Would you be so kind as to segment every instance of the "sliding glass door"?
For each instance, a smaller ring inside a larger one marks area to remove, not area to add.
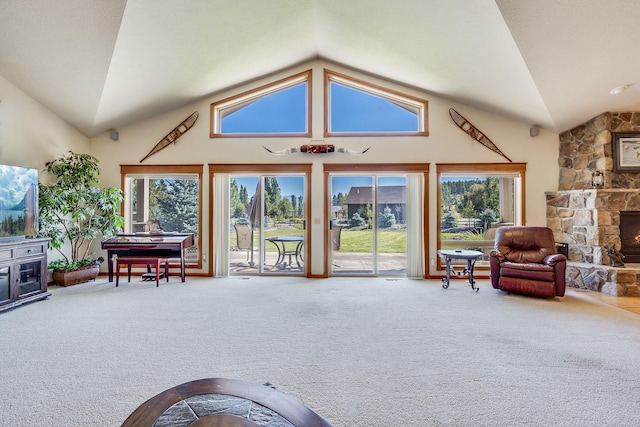
[[[255,174],[251,175],[231,175],[229,193],[230,197],[229,270],[230,274],[303,274],[305,270],[304,250],[305,240],[305,177],[300,175],[272,175]]]
[[[407,275],[407,204],[406,189],[407,181],[405,175],[345,174],[330,174],[331,195],[330,224],[330,275]]]

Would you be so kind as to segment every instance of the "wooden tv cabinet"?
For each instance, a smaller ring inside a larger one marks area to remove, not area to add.
[[[34,301],[44,299],[51,295],[47,290],[47,249],[48,239],[29,238],[4,241],[0,241],[0,312]]]

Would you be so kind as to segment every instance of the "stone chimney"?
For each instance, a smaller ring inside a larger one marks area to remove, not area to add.
[[[604,188],[618,188],[623,189],[640,188],[640,174],[632,173],[613,173],[612,133],[640,133],[640,112],[626,112],[622,113],[603,113],[586,123],[559,135],[560,143],[558,164],[560,169],[558,191],[592,189],[591,181],[594,171],[601,171],[604,176]]]

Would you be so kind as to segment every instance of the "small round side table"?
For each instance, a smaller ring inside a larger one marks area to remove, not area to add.
[[[446,277],[442,279],[444,289],[448,288],[450,284],[450,279],[451,275],[468,275],[468,281],[471,286],[471,288],[477,292],[479,288],[475,286],[473,274],[475,262],[483,256],[482,252],[471,250],[439,250],[438,253],[445,261],[446,267]],[[452,259],[458,259],[467,260],[467,268],[460,272],[457,272],[452,265]]]

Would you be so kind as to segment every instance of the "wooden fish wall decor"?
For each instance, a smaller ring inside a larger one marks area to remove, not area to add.
[[[454,109],[450,108],[449,112],[452,119],[460,129],[461,129],[466,133],[473,139],[506,159],[510,162],[512,162],[492,141],[477,128],[461,115]]]
[[[308,145],[303,145],[299,147],[294,147],[287,149],[278,151],[274,151],[267,148],[263,146],[269,153],[276,155],[283,155],[295,153],[299,152],[304,153],[310,153],[314,154],[321,153],[331,153],[335,152],[340,153],[344,153],[350,155],[361,155],[367,152],[371,148],[369,147],[361,152],[349,149],[339,147],[337,148],[331,144],[312,144]]]
[[[193,126],[198,118],[199,114],[197,110],[188,117],[161,140],[157,143],[154,147],[140,162],[141,163],[145,160],[168,146],[172,143],[176,143],[177,139],[181,137],[185,133]]]

